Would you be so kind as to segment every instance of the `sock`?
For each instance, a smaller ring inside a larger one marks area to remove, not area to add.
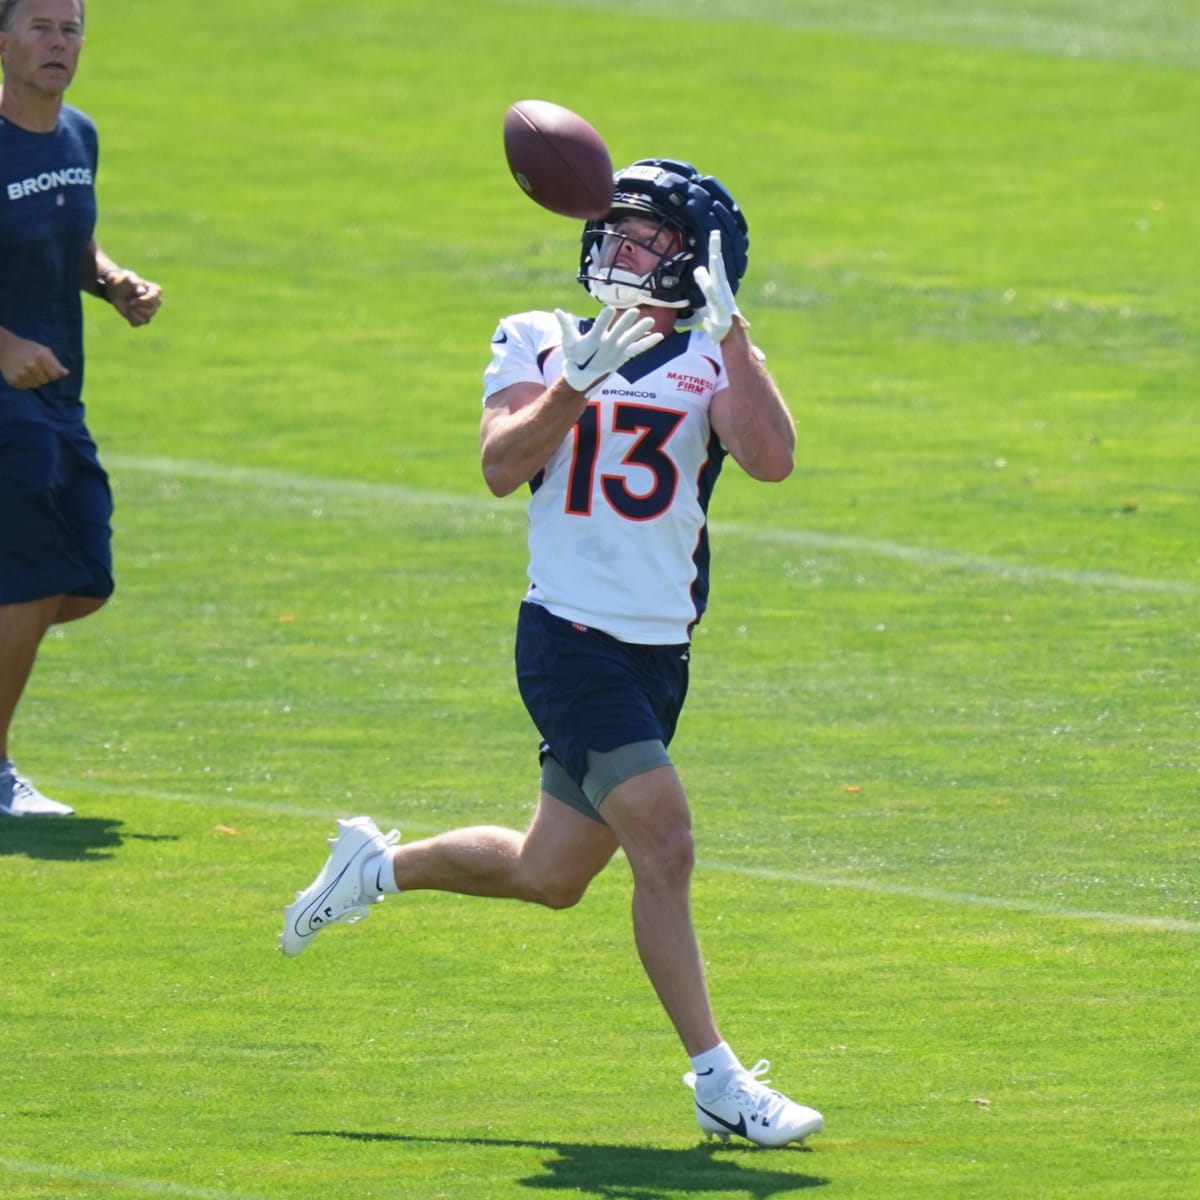
[[[727,1043],[721,1041],[718,1045],[690,1059],[696,1078],[695,1091],[698,1098],[702,1100],[710,1100],[725,1093],[732,1077],[744,1071],[742,1065]]]
[[[394,848],[389,848],[365,861],[362,870],[362,884],[364,892],[371,897],[392,894],[398,894],[400,890],[395,882],[392,860]]]

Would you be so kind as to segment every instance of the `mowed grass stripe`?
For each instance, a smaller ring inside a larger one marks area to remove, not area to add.
[[[1104,591],[1200,596],[1200,583],[1174,579],[1155,579],[1109,572],[1017,563],[922,546],[808,530],[792,530],[713,521],[713,528],[722,534],[770,544],[868,555],[938,568],[954,569],[1024,583],[1046,582]],[[511,516],[515,523],[524,521],[524,511],[512,502],[400,485],[161,457],[111,454],[105,458],[112,469],[273,491],[296,492],[350,500],[363,499]]]

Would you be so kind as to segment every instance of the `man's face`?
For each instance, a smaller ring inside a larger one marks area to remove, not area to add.
[[[51,97],[61,97],[74,77],[83,41],[83,17],[79,0],[20,0],[6,30],[0,32],[0,57],[6,86],[20,88]]]
[[[649,217],[626,215],[611,226],[603,247],[600,265],[607,268],[619,267],[641,277],[657,267],[662,258],[671,256],[681,250],[681,239],[678,234],[661,226],[659,222]]]

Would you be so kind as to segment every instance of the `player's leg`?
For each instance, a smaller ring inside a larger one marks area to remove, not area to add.
[[[641,961],[689,1056],[696,1056],[721,1042],[712,1012],[702,960],[691,917],[690,884],[695,859],[690,814],[684,790],[674,767],[666,765],[636,775],[613,788],[601,804],[604,818],[617,837],[630,865],[634,882],[632,906],[635,938]]]
[[[397,891],[435,890],[487,897],[516,899],[562,909],[577,902],[589,884],[615,853],[617,841],[603,824],[582,815],[544,792],[527,833],[495,826],[476,826],[452,831],[400,846],[397,832],[385,836],[368,816],[338,822],[338,836],[330,842],[331,852],[319,875],[285,910],[280,946],[287,956],[297,956],[320,931],[333,923],[356,921],[367,915],[368,906]]]
[[[437,890],[477,896],[517,899],[561,910],[577,903],[594,877],[606,866],[617,848],[617,840],[605,825],[585,816],[543,791],[533,820],[525,833],[494,826],[464,828],[394,847],[388,852],[395,891]]]
[[[585,820],[604,821],[628,856],[634,875],[633,915],[638,950],[653,984],[690,1055],[709,1049],[720,1040],[710,1011],[701,960],[690,918],[689,890],[693,859],[690,815],[685,794],[666,750],[687,694],[689,651],[686,645],[657,647],[624,643],[526,604],[519,617],[517,647],[518,682],[526,705],[546,744],[543,776],[565,803],[577,805]]]
[[[764,1059],[748,1071],[718,1033],[708,994],[703,963],[690,913],[690,879],[695,865],[690,815],[683,788],[673,767],[667,764],[629,777],[610,791],[601,806],[604,818],[619,838],[634,875],[633,917],[637,946],[644,967],[692,1062],[684,1081],[694,1090],[695,1112],[702,1131],[726,1139],[734,1133],[762,1146],[784,1146],[822,1130],[822,1115],[770,1088],[762,1077],[770,1066]]]

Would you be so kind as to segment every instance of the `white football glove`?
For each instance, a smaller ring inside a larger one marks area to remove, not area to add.
[[[575,319],[559,309],[554,310],[562,332],[564,360],[563,376],[569,386],[585,394],[603,378],[619,368],[631,358],[662,341],[662,334],[649,332],[654,323],[651,317],[640,317],[637,309],[626,309],[613,321],[617,309],[606,305],[597,316],[591,329],[585,335],[579,332]]]
[[[715,230],[710,235],[708,251],[709,268],[702,266],[695,268],[694,279],[706,299],[705,307],[697,312],[693,324],[699,325],[715,342],[720,343],[731,329],[735,316],[740,317],[747,328],[749,323],[742,317],[737,307],[733,291],[729,284],[722,252],[720,232]]]

